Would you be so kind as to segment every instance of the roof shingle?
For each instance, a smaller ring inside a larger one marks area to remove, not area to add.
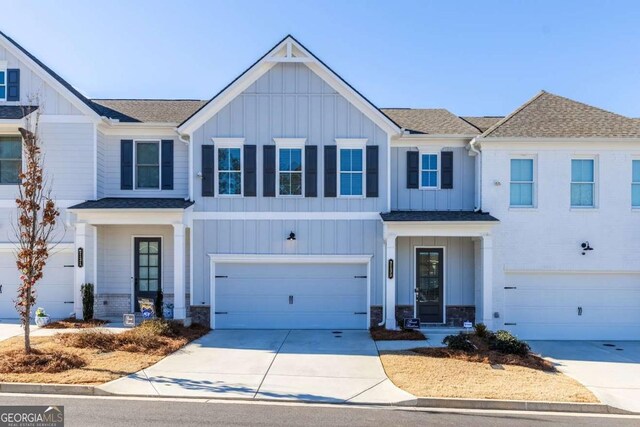
[[[137,99],[94,99],[93,102],[99,106],[101,115],[123,122],[143,122],[166,123],[180,123],[204,105],[207,101],[197,100],[181,100]]]
[[[472,125],[477,128],[480,132],[484,132],[499,121],[505,117],[503,116],[461,116],[460,118],[464,120]]]
[[[97,200],[87,201],[70,207],[69,209],[186,209],[195,202],[178,198],[103,198]]]
[[[482,137],[490,137],[573,138],[587,138],[592,137],[615,138],[640,138],[640,121],[610,112],[579,102],[543,91],[542,91],[533,98],[487,130],[483,133]]]
[[[39,107],[35,106],[8,106],[0,106],[0,119],[21,119],[34,111]]]
[[[472,211],[392,211],[388,213],[381,213],[382,221],[389,222],[439,222],[456,222],[460,221],[467,222],[488,221],[493,222],[500,221],[488,213]]]
[[[419,109],[397,108],[385,108],[380,110],[399,125],[412,133],[421,134],[456,135],[476,135],[480,133],[478,129],[445,109]]]

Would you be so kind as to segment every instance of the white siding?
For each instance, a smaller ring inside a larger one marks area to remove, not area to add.
[[[97,197],[101,198],[105,197],[106,178],[107,176],[107,161],[106,157],[107,153],[107,137],[101,132],[97,130],[97,159],[96,163],[97,167]]]

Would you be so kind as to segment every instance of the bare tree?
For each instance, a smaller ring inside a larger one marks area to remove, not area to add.
[[[16,261],[17,267],[20,272],[20,284],[18,288],[18,296],[15,305],[24,329],[24,348],[26,353],[31,353],[30,332],[30,322],[31,312],[36,300],[36,284],[43,276],[43,271],[50,253],[50,245],[54,236],[57,219],[60,214],[51,196],[51,190],[44,176],[43,165],[43,159],[39,134],[39,110],[27,112],[25,127],[19,129],[23,141],[22,148],[24,169],[19,173],[18,195],[16,202],[18,213],[14,229],[16,240]]]

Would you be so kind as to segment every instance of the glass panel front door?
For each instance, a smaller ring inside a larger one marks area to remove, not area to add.
[[[416,305],[417,317],[419,317],[422,323],[443,323],[443,249],[416,248]]]
[[[134,263],[134,269],[135,275],[134,279],[135,285],[135,311],[139,312],[138,297],[147,298],[155,298],[158,290],[161,286],[161,238],[134,238],[134,245],[135,254]]]

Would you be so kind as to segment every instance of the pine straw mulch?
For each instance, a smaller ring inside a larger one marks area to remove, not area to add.
[[[418,348],[407,351],[389,351],[381,352],[380,357],[387,375],[395,385],[412,394],[424,397],[435,397],[568,402],[598,402],[595,396],[581,384],[557,371],[552,363],[534,354],[523,356],[502,353],[489,349],[487,343],[473,334],[468,337],[478,349],[470,352],[445,348]]]
[[[133,329],[120,333],[89,329],[73,333],[66,333],[45,337],[31,337],[34,353],[28,356],[23,353],[23,337],[16,337],[0,342],[0,381],[9,382],[76,384],[101,384],[141,370],[156,363],[168,355],[207,333],[210,329],[195,325],[191,327],[172,326],[168,329],[144,324]]]
[[[372,337],[375,341],[381,341],[404,340],[415,340],[415,341],[428,339],[421,332],[414,330],[388,330],[382,327],[376,327],[370,329],[370,333]]]
[[[85,329],[98,327],[103,326],[108,323],[108,321],[99,319],[82,320],[73,318],[68,318],[49,323],[42,327],[48,329]]]

